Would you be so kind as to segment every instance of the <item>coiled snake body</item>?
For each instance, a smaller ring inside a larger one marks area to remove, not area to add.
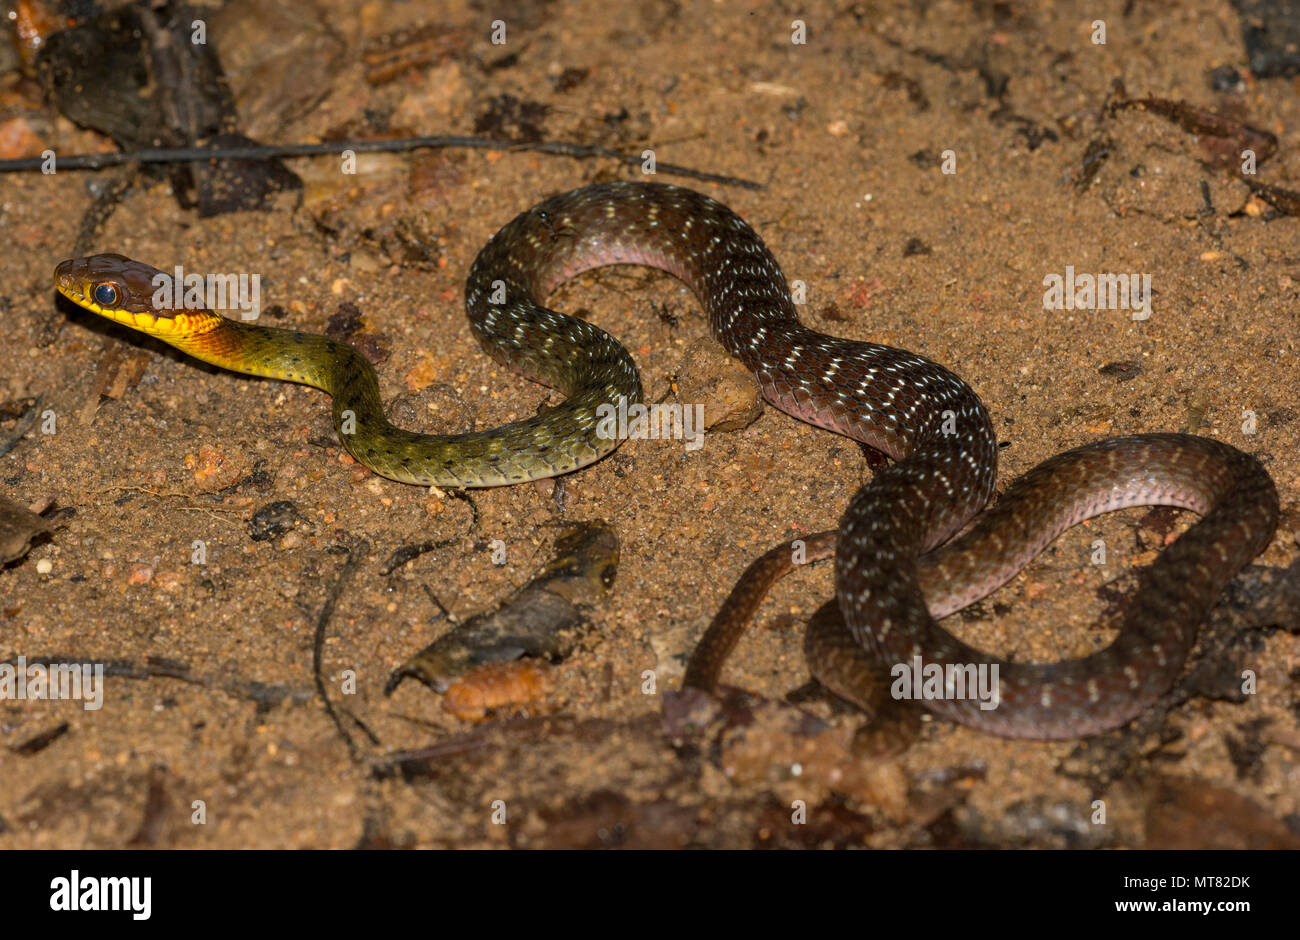
[[[569,396],[562,405],[536,417],[487,431],[437,436],[407,432],[386,422],[373,369],[352,347],[318,336],[229,321],[206,311],[157,311],[150,300],[155,269],[113,254],[66,261],[56,270],[56,288],[81,306],[160,338],[205,361],[227,368],[312,385],[331,393],[341,438],[354,456],[379,474],[405,482],[484,487],[551,476],[592,463],[618,445],[599,434],[596,407],[642,399],[635,363],[617,341],[586,322],[541,306],[557,284],[589,268],[624,263],[658,267],[680,277],[702,301],[712,334],[755,375],[767,401],[797,418],[864,442],[896,460],[858,493],[842,517],[836,553],[836,594],[846,630],[816,638],[814,672],[851,697],[857,674],[901,663],[999,664],[999,705],[986,711],[972,697],[926,700],[927,708],[1006,737],[1054,738],[1090,734],[1125,723],[1169,688],[1186,659],[1202,619],[1232,576],[1267,546],[1276,524],[1277,497],[1270,477],[1253,457],[1211,439],[1167,433],[1114,438],[1054,457],[1024,476],[962,537],[945,546],[989,502],[996,480],[996,440],[987,411],[967,384],[940,365],[901,349],[820,334],[800,323],[779,266],[754,230],[721,203],[687,188],[617,181],[586,187],[545,200],[502,228],[475,259],[466,284],[466,305],[474,333],[491,356]],[[1136,504],[1190,508],[1203,516],[1147,569],[1115,642],[1087,658],[1046,665],[1004,663],[963,644],[933,620],[1004,584],[1061,531],[1098,513]],[[744,579],[706,636],[687,673],[687,684],[711,686],[761,590]]]

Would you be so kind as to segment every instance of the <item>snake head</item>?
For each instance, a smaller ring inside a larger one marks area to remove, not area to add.
[[[58,292],[81,307],[113,321],[174,344],[207,332],[220,324],[224,318],[207,310],[184,310],[178,301],[184,294],[172,284],[172,277],[157,269],[119,254],[107,253],[62,261],[55,269],[54,286]]]

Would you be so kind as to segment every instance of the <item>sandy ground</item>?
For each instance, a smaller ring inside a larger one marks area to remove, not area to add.
[[[0,847],[703,846],[1040,846],[1295,845],[1300,837],[1300,637],[1251,614],[1295,578],[1300,417],[1295,401],[1300,221],[1277,214],[1226,173],[1206,168],[1199,138],[1151,112],[1102,113],[1111,84],[1229,113],[1280,138],[1259,178],[1300,189],[1300,82],[1277,78],[1215,92],[1210,70],[1246,64],[1236,15],[1225,0],[1158,11],[1144,4],[956,3],[806,4],[807,43],[794,45],[786,4],[514,2],[499,10],[452,1],[439,10],[411,3],[232,3],[211,21],[248,133],[268,142],[368,133],[495,133],[528,123],[545,139],[578,141],[765,183],[761,191],[660,177],[709,191],[749,219],[808,298],[802,316],[818,330],[907,347],[950,366],[972,384],[995,416],[1004,482],[1058,451],[1114,434],[1191,429],[1257,454],[1275,478],[1284,513],[1278,533],[1230,604],[1245,620],[1224,670],[1257,675],[1257,692],[1236,703],[1195,696],[1135,727],[1085,742],[1011,742],[937,720],[900,756],[858,761],[850,744],[860,717],[816,699],[795,709],[783,697],[807,681],[802,624],[832,591],[829,564],[802,570],[779,585],[727,669],[726,682],[759,695],[694,728],[672,698],[692,646],[747,561],[783,539],[831,527],[871,470],[857,445],[769,410],[753,425],[688,452],[676,442],[636,441],[563,482],[475,492],[469,504],[371,475],[340,450],[322,393],[214,370],[55,301],[50,272],[71,251],[81,215],[109,172],[0,177],[0,227],[8,244],[0,289],[0,400],[41,397],[44,419],[0,463],[4,493],[23,505],[51,505],[56,531],[0,573],[0,660],[51,656],[118,664],[98,711],[74,702],[0,701]],[[546,195],[596,180],[640,175],[609,160],[443,150],[363,159],[357,176],[342,176],[333,157],[290,161],[307,182],[302,205],[200,221],[159,182],[134,189],[99,233],[94,247],[193,271],[260,272],[267,323],[319,332],[348,303],[391,354],[379,372],[398,421],[432,432],[490,426],[533,413],[549,393],[498,369],[476,347],[462,312],[462,283],[475,253],[501,224]],[[614,524],[622,549],[616,584],[568,659],[545,668],[549,691],[525,711],[464,722],[415,681],[382,695],[390,672],[448,628],[437,603],[461,619],[497,604],[546,562],[562,521],[599,518]],[[1095,624],[1183,518],[1132,510],[1071,530],[1023,574],[952,626],[968,641],[1016,659],[1061,659],[1099,648],[1113,635]],[[706,328],[695,301],[670,277],[629,269],[587,275],[564,287],[552,305],[586,312],[636,354],[650,399],[659,399]],[[1044,276],[1076,271],[1150,273],[1155,294],[1149,320],[1118,310],[1044,310]],[[427,23],[445,28],[445,46],[389,83],[371,84],[361,50],[378,37]],[[44,118],[60,153],[105,148],[102,137]],[[257,541],[255,513],[289,500],[297,521]],[[394,550],[431,539],[449,543],[384,574]],[[1090,142],[1111,141],[1092,184],[1078,186]],[[322,686],[337,719],[325,708],[312,673],[319,627]],[[506,45],[488,42],[494,16],[506,20]],[[1091,20],[1107,21],[1106,45],[1090,42]],[[1106,565],[1091,564],[1096,539],[1108,546]]]

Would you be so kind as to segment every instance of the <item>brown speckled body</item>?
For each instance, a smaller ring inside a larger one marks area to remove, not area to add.
[[[828,640],[824,630],[816,638],[814,671],[842,687],[868,669],[877,674],[920,657],[923,663],[999,665],[998,707],[984,710],[976,698],[925,700],[928,709],[1006,737],[1055,738],[1092,734],[1121,724],[1146,708],[1171,685],[1187,656],[1201,620],[1230,578],[1267,545],[1276,524],[1277,498],[1271,479],[1254,458],[1217,441],[1186,435],[1156,434],[1110,439],[1057,456],[1027,474],[956,543],[934,552],[984,508],[996,482],[996,443],[988,413],[970,387],[942,366],[900,349],[823,335],[800,324],[779,266],[751,228],[719,202],[689,190],[655,184],[609,183],[559,195],[526,212],[499,233],[476,262],[466,294],[472,311],[495,276],[525,294],[543,296],[565,278],[588,268],[617,263],[647,264],[683,278],[704,305],[712,334],[754,373],[768,402],[803,420],[870,444],[897,460],[857,494],[842,519],[836,556],[837,596],[846,631]],[[960,642],[934,621],[1002,585],[1063,530],[1095,514],[1134,505],[1169,505],[1192,509],[1204,517],[1149,567],[1116,642],[1091,657],[1049,665],[1003,663]],[[761,575],[738,585],[692,661],[686,683],[710,687],[766,584]],[[475,326],[486,347],[500,341],[500,325]],[[757,562],[769,579],[783,561]]]

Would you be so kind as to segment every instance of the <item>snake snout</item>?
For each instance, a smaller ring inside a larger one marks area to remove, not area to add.
[[[54,273],[54,287],[61,293],[71,298],[81,297],[85,295],[85,287],[88,277],[88,272],[86,268],[85,259],[68,259],[58,264]]]

